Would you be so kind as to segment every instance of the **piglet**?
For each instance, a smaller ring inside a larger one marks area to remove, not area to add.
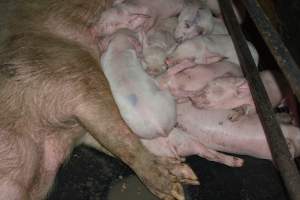
[[[167,136],[176,123],[176,108],[174,99],[169,92],[160,90],[154,79],[147,75],[142,66],[137,56],[137,47],[139,44],[133,32],[126,30],[120,30],[112,36],[106,52],[102,55],[101,60],[102,69],[108,80],[113,96],[120,111],[122,117],[127,124],[132,130],[136,134],[142,138],[150,139],[159,136]]]
[[[185,5],[184,9],[181,12],[178,18],[178,26],[176,27],[175,36],[176,40],[179,42],[192,38],[198,35],[217,34],[228,34],[227,29],[222,19],[214,17],[210,9],[202,4],[198,1],[191,1]]]
[[[158,156],[171,157],[177,158],[184,157],[192,155],[197,155],[206,159],[212,161],[224,164],[231,167],[239,167],[243,165],[243,160],[239,158],[218,152],[211,148],[207,147],[205,143],[204,143],[196,137],[190,134],[179,128],[174,128],[171,132],[168,137],[159,137],[151,140],[147,140],[143,139],[141,140],[143,144],[149,151]],[[185,113],[188,115],[190,113]],[[192,183],[194,181],[189,181]]]
[[[122,1],[117,1],[113,7],[103,12],[99,21],[95,23],[94,27],[92,32],[98,36],[105,36],[109,35],[113,33],[117,30],[121,28],[126,28],[130,29],[134,31],[142,30],[147,32],[155,23],[159,19],[165,19],[169,17],[177,15],[182,9],[184,4],[183,0],[127,0]]]
[[[191,39],[185,41],[178,46],[174,51],[166,60],[167,64],[171,66],[177,63],[179,63],[186,59],[191,60],[198,64],[208,64],[219,61],[225,59],[236,64],[240,64],[230,35],[207,35],[205,36],[197,36]],[[254,46],[249,42],[247,42],[248,45],[254,60],[257,66],[259,57],[257,52]]]
[[[229,116],[230,119],[235,120],[242,114],[251,112],[255,111],[255,107],[246,78],[241,77],[237,77],[231,76],[229,77],[221,77],[209,82],[198,96],[191,97],[192,102],[197,108],[206,109],[234,109],[233,114]],[[282,94],[278,85],[274,77],[270,71],[266,70],[267,71],[260,72],[260,76],[265,87],[269,98],[273,106],[277,105],[281,102],[282,98]]]
[[[160,77],[160,84],[162,88],[168,88],[172,94],[174,96],[182,100],[183,98],[192,97],[196,95],[211,81],[218,77],[231,76],[242,76],[242,72],[240,66],[230,62],[226,61],[219,62],[205,65],[203,64],[195,65],[189,68],[180,71],[182,66],[184,63],[179,64],[169,69],[164,75]],[[187,66],[183,66],[184,68]]]
[[[191,103],[177,104],[177,116],[178,126],[193,137],[195,141],[199,141],[209,148],[219,151],[237,154],[253,156],[259,158],[268,159],[272,159],[269,147],[268,146],[263,129],[257,114],[255,113],[242,116],[240,120],[235,122],[230,121],[226,117],[231,113],[231,109],[219,109],[215,110],[197,109]],[[281,123],[281,127],[292,157],[296,157],[300,155],[300,131],[298,127]]]
[[[165,64],[165,60],[168,54],[175,48],[177,44],[174,37],[174,31],[177,25],[177,17],[171,17],[171,18],[160,20],[149,32],[140,34],[140,39],[143,45],[143,57],[142,61],[144,68],[149,75],[155,76],[159,75],[167,70],[167,65]]]

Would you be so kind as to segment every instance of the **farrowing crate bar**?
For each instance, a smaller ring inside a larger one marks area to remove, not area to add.
[[[272,154],[273,160],[279,171],[291,200],[300,200],[300,176],[295,162],[291,157],[287,145],[280,127],[276,120],[275,115],[272,109],[271,104],[261,80],[259,74],[247,45],[245,37],[242,32],[239,24],[233,10],[231,0],[218,0],[226,25],[231,36],[239,58],[243,72],[249,84],[250,90],[253,97],[258,114],[264,130]],[[294,93],[300,102],[300,70],[296,63],[283,43],[279,35],[272,26],[259,4],[256,0],[241,0],[264,40],[284,75],[290,84]]]

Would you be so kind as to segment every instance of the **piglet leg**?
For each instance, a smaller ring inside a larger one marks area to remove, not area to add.
[[[162,89],[169,88],[167,87],[169,82],[172,78],[176,74],[183,70],[194,66],[196,64],[193,61],[193,59],[185,59],[180,63],[176,65],[171,68],[169,68],[167,72],[159,78],[159,87]]]
[[[240,117],[246,114],[245,112],[245,108],[244,110],[243,106],[239,106],[241,107],[233,108],[231,112],[227,117],[230,121],[235,122],[233,121],[237,121],[241,118]]]
[[[235,167],[239,167],[243,165],[243,160],[237,157],[232,156],[221,153],[207,147],[203,144],[198,139],[178,128],[174,128],[170,134],[172,135],[169,137],[170,143],[171,143],[175,146],[178,155],[184,156],[193,155],[197,155],[208,160],[224,164],[228,166]]]

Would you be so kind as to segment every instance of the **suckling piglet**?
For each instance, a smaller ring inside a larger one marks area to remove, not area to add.
[[[166,71],[168,66],[165,64],[165,60],[168,54],[175,48],[177,44],[174,37],[174,31],[177,25],[177,18],[175,17],[165,19],[161,20],[148,32],[140,35],[140,40],[142,40],[143,48],[143,57],[142,61],[144,68],[149,75],[156,76]]]
[[[177,65],[169,69],[165,74],[160,77],[160,84],[162,88],[168,88],[174,97],[181,98],[191,97],[196,95],[211,81],[218,77],[229,76],[242,76],[242,72],[240,66],[230,62],[226,61],[221,61],[223,62],[218,62],[204,65],[204,64],[195,65],[181,71],[180,68],[185,68],[184,62]]]
[[[207,147],[203,142],[196,137],[190,134],[179,128],[174,128],[168,136],[169,137],[159,137],[151,140],[143,139],[141,140],[143,144],[149,151],[158,156],[173,157],[177,158],[180,157],[184,157],[192,155],[197,155],[211,161],[213,161],[224,164],[228,166],[235,167],[239,167],[243,165],[243,160],[239,158],[221,153],[216,151],[211,148]],[[190,113],[185,113],[188,115]]]
[[[247,81],[244,77],[228,76],[230,77],[220,77],[213,80],[208,83],[199,94],[198,96],[191,97],[192,102],[197,108],[206,109],[234,109],[233,116],[228,116],[234,120],[240,116],[238,115],[255,111],[255,107],[250,91]],[[267,70],[259,73],[265,88],[272,105],[274,106],[278,105],[281,101],[283,97],[279,87],[274,77],[270,71]]]
[[[113,33],[117,30],[121,28],[127,28],[135,31],[139,30],[148,31],[155,23],[159,19],[165,19],[177,15],[182,9],[184,4],[183,0],[134,0],[125,0],[115,4],[113,7],[103,12],[99,21],[95,23],[95,27],[93,29],[94,34],[98,36],[105,36],[109,35]]]
[[[127,124],[132,130],[136,134],[142,138],[146,138],[148,139],[160,136],[167,136],[176,123],[176,107],[174,99],[169,92],[160,90],[154,79],[153,79],[144,71],[140,62],[137,56],[136,47],[138,43],[137,38],[133,35],[134,33],[128,30],[120,30],[113,35],[106,51],[101,58],[101,62],[103,71],[108,80],[114,98],[119,108],[122,117]]]
[[[254,156],[254,157],[266,159],[272,159],[262,126],[256,113],[242,116],[239,121],[233,122],[226,118],[231,113],[231,109],[219,109],[215,110],[197,109],[191,103],[177,104],[177,117],[178,125],[187,133],[194,137],[196,141],[200,141],[209,148],[219,151],[237,154]],[[282,130],[290,151],[293,157],[296,157],[300,155],[300,131],[298,127],[290,125],[282,124],[280,125]]]
[[[207,64],[219,61],[225,59],[229,61],[234,63],[239,64],[239,62],[232,40],[229,35],[208,35],[204,36],[197,36],[191,39],[185,41],[179,45],[177,47],[172,54],[168,57],[166,61],[169,66],[171,66],[182,61],[186,59],[192,60],[198,64]],[[254,46],[249,42],[247,42],[252,55],[254,60],[257,66],[258,62],[259,56]]]

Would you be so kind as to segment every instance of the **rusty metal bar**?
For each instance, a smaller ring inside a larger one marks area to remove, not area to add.
[[[252,57],[244,36],[239,25],[233,10],[231,0],[218,0],[226,25],[231,36],[242,68],[245,76],[248,81],[251,93],[261,122],[270,148],[274,162],[280,172],[282,178],[290,197],[293,200],[300,200],[300,177],[295,163],[291,156],[286,142],[282,133],[281,129],[276,120],[271,104],[259,75],[257,68]]]
[[[263,38],[269,49],[273,55],[278,65],[290,84],[292,89],[298,100],[300,103],[300,69],[291,55],[289,51],[282,41],[279,33],[275,30],[270,21],[264,12],[257,0],[240,0],[244,4],[256,26]]]

